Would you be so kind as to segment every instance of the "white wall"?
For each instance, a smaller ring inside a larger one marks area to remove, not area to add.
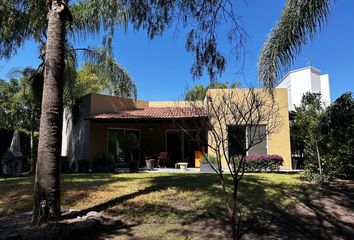
[[[318,93],[322,93],[322,101],[325,106],[329,106],[330,102],[329,77],[328,74],[324,75],[320,75],[320,71],[312,67],[308,67],[296,70],[295,70],[288,73],[280,82],[276,87],[279,88],[288,88],[288,96],[289,100],[288,103],[288,107],[289,111],[295,111],[295,106],[299,106],[301,102],[302,96],[307,92]]]
[[[329,78],[328,74],[325,74],[320,76],[321,88],[322,100],[325,107],[329,106],[331,102],[330,97],[330,93]]]

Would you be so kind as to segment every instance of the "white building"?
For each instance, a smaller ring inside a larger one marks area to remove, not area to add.
[[[330,100],[329,75],[327,74],[320,75],[320,70],[312,67],[306,67],[289,72],[276,86],[276,88],[288,88],[288,107],[289,111],[294,111],[296,106],[300,105],[302,97],[306,92],[317,93],[321,93],[322,97],[322,102],[325,107],[329,106],[331,101]]]

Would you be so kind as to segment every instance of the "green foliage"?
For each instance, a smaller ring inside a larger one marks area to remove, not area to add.
[[[32,129],[37,131],[39,127],[40,112],[43,82],[42,75],[37,70],[29,68],[12,71],[12,76],[18,78],[13,78],[8,82],[0,80],[0,128],[11,129],[22,129],[25,131],[29,131]]]
[[[202,100],[204,99],[208,89],[219,89],[236,88],[240,86],[239,82],[235,82],[230,84],[226,83],[213,82],[215,83],[211,83],[206,87],[202,85],[195,85],[192,89],[188,91],[185,97],[185,100],[191,101],[195,101]]]
[[[301,106],[296,109],[296,116],[294,121],[291,125],[291,133],[293,137],[304,144],[305,160],[305,167],[308,172],[306,178],[312,181],[320,182],[323,180],[328,180],[334,177],[354,178],[354,152],[353,148],[354,144],[354,101],[351,93],[346,93],[341,96],[324,111],[321,106],[319,94],[311,94],[307,93],[303,98]],[[323,173],[327,176],[320,179],[316,176],[319,167],[317,158],[316,143],[320,154],[320,159],[322,163]],[[313,177],[309,175],[314,174]]]
[[[185,97],[185,100],[192,101],[203,100],[205,96],[208,89],[202,85],[195,85],[192,89],[188,91]]]
[[[327,174],[321,174],[307,170],[302,174],[302,178],[307,181],[317,184],[319,184],[319,185],[327,183],[332,180],[332,176]]]
[[[216,156],[212,155],[207,155],[209,156],[204,156],[201,161],[202,164],[211,164],[215,165],[218,164],[218,160]]]
[[[296,113],[295,118],[291,126],[292,131],[292,135],[294,135],[303,142],[304,146],[305,158],[305,167],[312,172],[317,172],[320,168],[318,161],[317,150],[319,143],[322,139],[319,129],[319,124],[323,115],[324,111],[321,102],[321,94],[317,93],[311,93],[307,92],[303,97],[300,106],[296,108]]]
[[[308,41],[308,39],[312,40],[317,32],[324,26],[327,21],[330,12],[331,0],[309,0],[305,1],[299,0],[287,0],[284,7],[279,20],[276,25],[272,30],[263,46],[258,63],[258,72],[259,78],[266,87],[273,88],[280,75],[288,70],[290,65],[294,62],[296,55],[300,52],[302,48]]]
[[[283,162],[283,158],[281,156],[275,155],[251,155],[246,158],[245,163],[245,172],[260,172],[275,171],[279,170]]]
[[[40,44],[43,40],[47,27],[47,16],[48,10],[46,0],[31,1],[29,0],[16,1],[10,0],[2,0],[0,7],[0,58],[10,58],[23,44],[27,39],[33,39]]]
[[[103,78],[107,81],[105,87],[111,89],[111,92],[123,97],[136,98],[137,93],[135,85],[131,78],[125,69],[115,61],[112,55],[112,47],[110,43],[107,39],[112,39],[115,28],[122,27],[126,28],[128,21],[129,14],[121,1],[99,0],[88,0],[84,1],[76,1],[70,5],[70,9],[73,20],[67,30],[72,42],[65,42],[66,60],[64,94],[64,105],[72,108],[75,104],[76,99],[89,91],[91,87],[84,86],[82,83],[76,83],[76,70],[78,59],[77,52],[85,52],[82,56],[84,61],[95,66],[98,77]],[[8,58],[15,54],[17,49],[28,39],[32,39],[38,44],[40,58],[44,61],[48,12],[47,1],[4,1],[2,6],[0,6],[0,58]],[[102,40],[103,44],[102,48],[91,47],[78,49],[73,46],[77,38],[81,39],[91,35],[103,34]],[[44,62],[38,68],[43,77]],[[97,85],[91,88],[97,89]]]
[[[324,161],[324,165],[325,171],[329,172],[331,175],[354,179],[354,105],[354,100],[351,92],[342,95],[326,109],[326,111],[320,122],[320,129],[323,136],[323,140],[321,147],[326,154]]]

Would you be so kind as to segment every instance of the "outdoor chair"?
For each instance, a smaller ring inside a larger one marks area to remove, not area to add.
[[[172,153],[170,152],[160,152],[159,156],[157,157],[157,161],[156,163],[157,167],[161,167],[162,166],[166,167],[168,162],[171,157]]]

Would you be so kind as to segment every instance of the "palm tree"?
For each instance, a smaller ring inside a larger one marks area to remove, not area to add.
[[[284,7],[279,20],[276,25],[272,30],[263,46],[258,63],[258,74],[260,81],[262,81],[265,87],[272,88],[276,83],[280,75],[286,72],[294,61],[297,55],[308,40],[312,40],[317,32],[323,28],[328,19],[331,7],[331,0],[287,0]]]
[[[70,10],[66,0],[49,1],[45,0],[33,1],[19,1],[5,0],[0,7],[0,58],[10,58],[27,39],[32,39],[40,46],[43,63],[40,69],[43,69],[44,77],[42,105],[42,112],[40,122],[40,132],[34,194],[34,203],[33,222],[36,223],[60,216],[60,185],[59,172],[61,145],[61,137],[64,87],[69,82],[65,80],[66,76],[74,72],[69,70],[74,69],[76,57],[74,52],[84,50],[71,48],[66,39],[67,33],[73,38],[75,34],[94,33],[100,33],[102,25],[106,33],[108,33],[127,19],[127,14],[118,1],[102,0],[90,0],[83,2],[76,2]],[[76,16],[73,22],[71,13]]]

